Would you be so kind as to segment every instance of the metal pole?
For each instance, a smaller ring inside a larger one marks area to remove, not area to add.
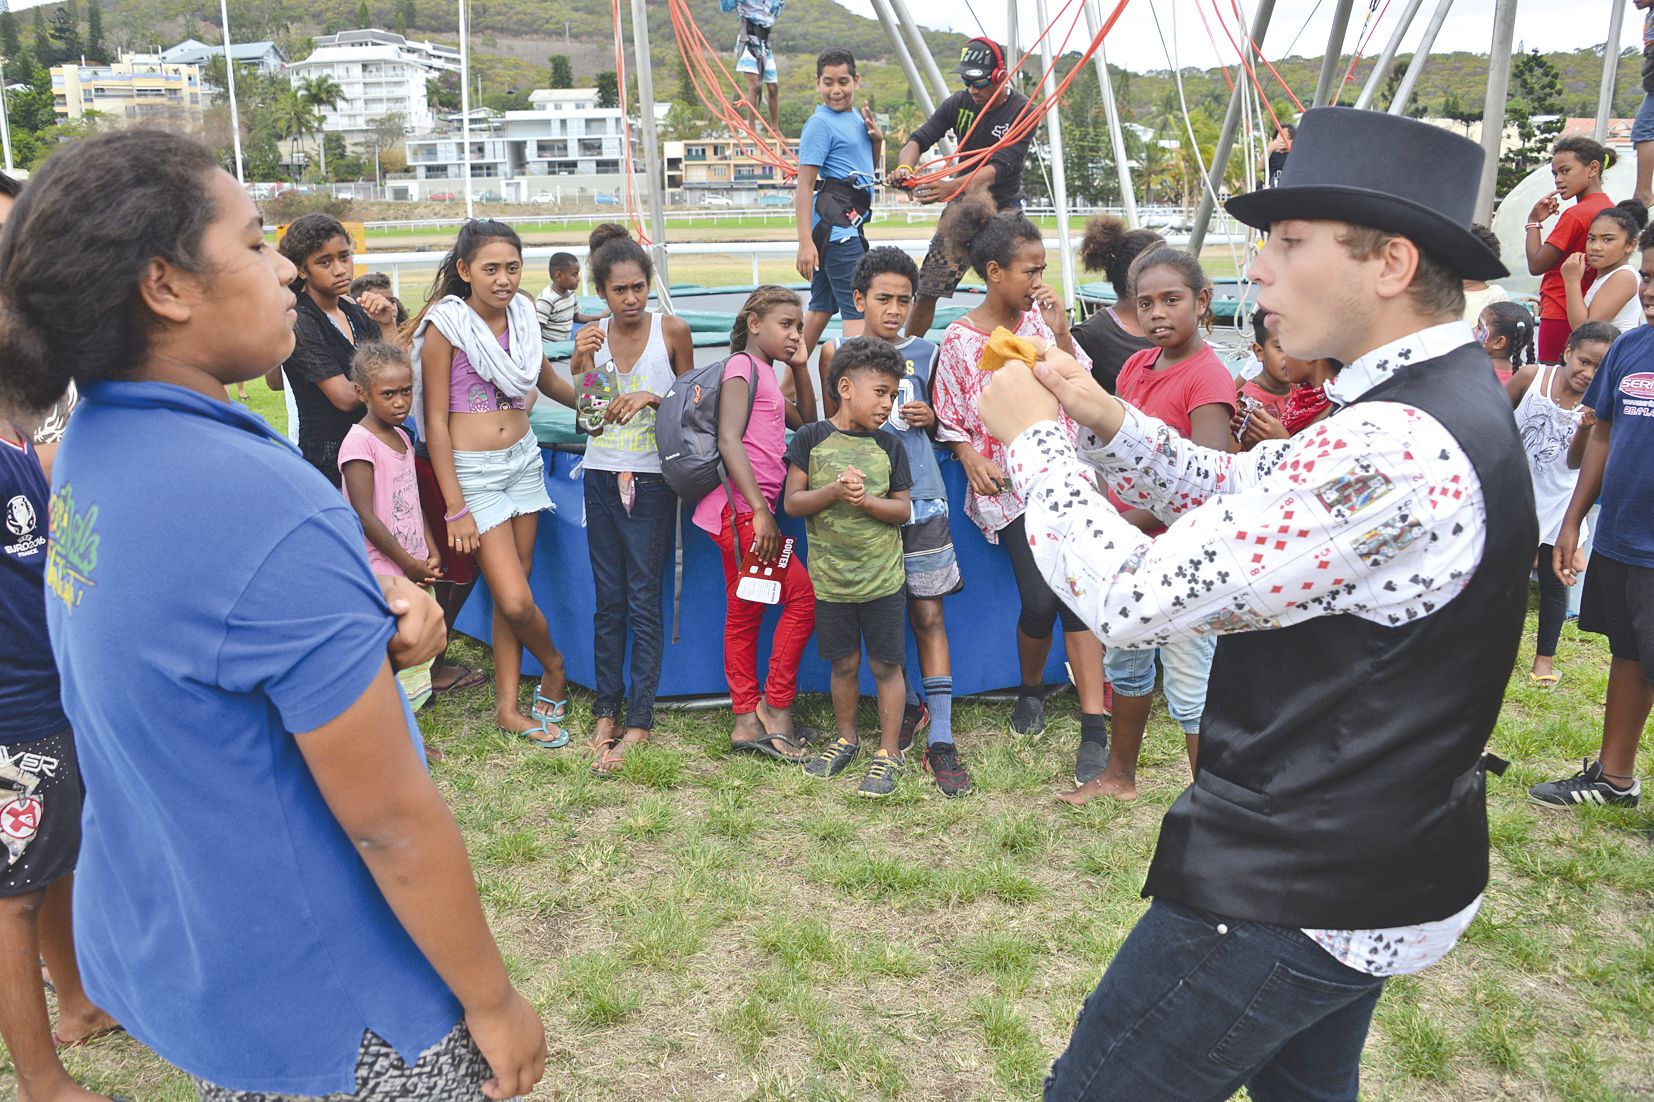
[[[1332,24],[1329,32],[1327,50],[1320,73],[1312,106],[1323,107],[1330,102],[1337,74],[1341,67],[1341,56],[1354,0],[1337,0],[1334,10]]]
[[[1246,81],[1238,79],[1231,97],[1209,171],[1210,189],[1204,189],[1191,229],[1188,251],[1199,257],[1215,210],[1214,194],[1222,189],[1226,169],[1238,130],[1243,97],[1247,91]],[[1274,0],[1261,0],[1255,13],[1250,38],[1260,49],[1274,8]],[[1243,51],[1252,52],[1250,46],[1243,44]]]
[[[1608,125],[1612,110],[1619,57],[1618,47],[1626,0],[1613,0],[1608,36],[1605,42],[1603,66],[1595,128],[1595,137],[1598,142],[1603,142],[1607,139]]]
[[[1377,59],[1373,70],[1354,106],[1358,109],[1368,109],[1387,76],[1395,56],[1413,20],[1424,0],[1409,0],[1395,28],[1385,47]]]
[[[1100,91],[1107,119],[1118,181],[1127,224],[1134,229],[1140,224],[1133,183],[1117,104],[1114,97],[1106,56],[1106,46],[1100,44],[1093,58],[1098,75]],[[1096,0],[1085,0],[1084,12],[1088,34],[1094,38],[1101,23]]]
[[[1046,116],[1052,165],[1053,197],[1058,226],[1059,252],[1064,284],[1063,294],[1065,309],[1071,312],[1074,306],[1076,281],[1073,246],[1070,234],[1064,153],[1059,109],[1052,109]],[[1044,89],[1047,98],[1055,98],[1055,77],[1051,36],[1047,35],[1042,43],[1042,62],[1046,73]],[[1036,17],[1043,28],[1049,26],[1046,0],[1036,0]]]
[[[920,64],[922,70],[931,82],[939,100],[946,99],[949,93],[949,86],[944,79],[920,30],[909,11],[905,0],[888,0],[910,44],[911,50]]]
[[[1021,55],[1019,20],[1018,7],[1018,0],[1008,0],[1007,37],[1005,47],[1006,66],[1008,71],[1015,66]]]
[[[233,58],[231,54],[231,38],[227,10],[227,0],[220,0],[222,33],[230,112],[233,145],[237,179],[239,183],[245,184],[242,149],[239,132],[239,114],[236,96],[236,87]],[[8,146],[6,158],[9,170],[11,160]]]
[[[872,0],[872,5],[886,35],[895,51],[898,63],[906,76],[917,101],[927,117],[935,112],[936,104],[928,84],[922,79],[906,42],[901,33],[888,0]]]
[[[662,173],[658,134],[655,119],[647,9],[645,0],[632,0],[632,20],[637,69],[639,104],[641,118],[645,169],[648,182],[647,195],[655,272],[659,299],[666,312],[672,312],[663,202],[665,181]],[[630,124],[622,118],[623,133]]]
[[[471,129],[469,79],[469,61],[467,19],[466,9],[468,0],[458,0],[459,14],[459,32],[461,63],[462,154],[461,159],[464,195],[467,220],[474,218],[474,205],[471,174],[471,152],[470,145]]]
[[[1387,112],[1393,115],[1404,114],[1414,88],[1452,5],[1453,0],[1440,0],[1407,68]]]
[[[9,174],[14,173],[13,152],[10,136],[8,112],[9,108],[6,102],[4,77],[0,75],[0,145],[3,145],[4,170]],[[6,59],[0,56],[0,74],[3,72]]]
[[[1483,118],[1482,141],[1485,156],[1476,206],[1477,222],[1491,224],[1491,219],[1506,111],[1506,98],[1511,70],[1517,0],[1496,0],[1488,86]]]

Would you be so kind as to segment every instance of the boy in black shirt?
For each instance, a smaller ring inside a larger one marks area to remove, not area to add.
[[[966,88],[947,98],[903,146],[892,182],[899,183],[911,176],[922,154],[950,130],[960,142],[960,153],[988,148],[1003,138],[1029,105],[1028,98],[1010,87],[1003,50],[989,38],[972,38],[963,49],[956,69]],[[922,184],[913,190],[913,197],[921,203],[952,202],[959,197],[985,191],[1000,212],[1020,208],[1023,200],[1022,174],[1032,130],[1018,141],[994,153],[975,175],[968,166],[942,182]],[[906,332],[922,338],[932,325],[937,298],[952,297],[967,267],[966,257],[950,255],[940,224],[921,267],[919,286]]]

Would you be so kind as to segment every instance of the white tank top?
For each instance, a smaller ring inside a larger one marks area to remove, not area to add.
[[[1606,277],[1598,278],[1585,293],[1584,302],[1588,310],[1600,290],[1614,280],[1625,280],[1622,272],[1627,273],[1633,285],[1631,297],[1608,322],[1623,333],[1644,323],[1644,315],[1640,300],[1640,273],[1627,265],[1610,272]]]
[[[1514,415],[1529,464],[1542,543],[1554,544],[1578,479],[1578,471],[1567,469],[1567,453],[1583,412],[1583,403],[1566,410],[1549,397],[1556,367],[1541,367],[1516,407]]]
[[[641,409],[626,425],[606,425],[601,435],[588,440],[583,466],[588,469],[616,472],[660,473],[661,462],[656,443],[655,409]],[[620,394],[645,391],[664,396],[674,379],[660,315],[650,313],[651,327],[647,342],[636,363],[623,372],[616,362]],[[594,355],[594,364],[600,366],[614,357],[606,340],[610,319],[606,318],[597,323],[605,334],[605,342]]]

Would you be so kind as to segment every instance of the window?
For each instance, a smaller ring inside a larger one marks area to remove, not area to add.
[[[581,138],[578,142],[578,155],[584,157],[602,156],[605,152],[603,139],[591,138]]]

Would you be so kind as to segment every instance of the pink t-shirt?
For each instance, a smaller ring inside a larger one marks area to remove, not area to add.
[[[747,353],[737,353],[728,358],[723,373],[723,380],[746,379],[750,386],[756,377],[752,411],[743,439],[743,445],[762,495],[772,512],[777,506],[785,478],[784,456],[786,443],[785,400],[771,365]],[[692,519],[696,526],[715,535],[722,529],[722,511],[730,504],[721,485],[697,504]],[[736,512],[753,512],[752,507],[732,483]]]
[[[348,461],[363,461],[373,466],[374,484],[372,504],[374,514],[384,523],[398,543],[416,560],[425,560],[429,553],[426,541],[412,445],[408,435],[399,428],[395,430],[404,448],[399,453],[359,423],[349,429],[340,448],[338,462],[342,474]],[[364,540],[370,564],[376,574],[400,576],[405,572],[368,541]],[[349,494],[346,487],[343,491],[348,504]]]
[[[1139,410],[1164,422],[1185,438],[1191,437],[1192,410],[1208,404],[1222,405],[1233,415],[1236,396],[1233,377],[1210,346],[1179,364],[1164,370],[1153,369],[1163,350],[1158,347],[1135,352],[1122,367],[1117,384],[1117,396]],[[1127,507],[1111,493],[1110,499],[1123,513]],[[1148,533],[1152,535],[1164,530],[1160,527]]]

